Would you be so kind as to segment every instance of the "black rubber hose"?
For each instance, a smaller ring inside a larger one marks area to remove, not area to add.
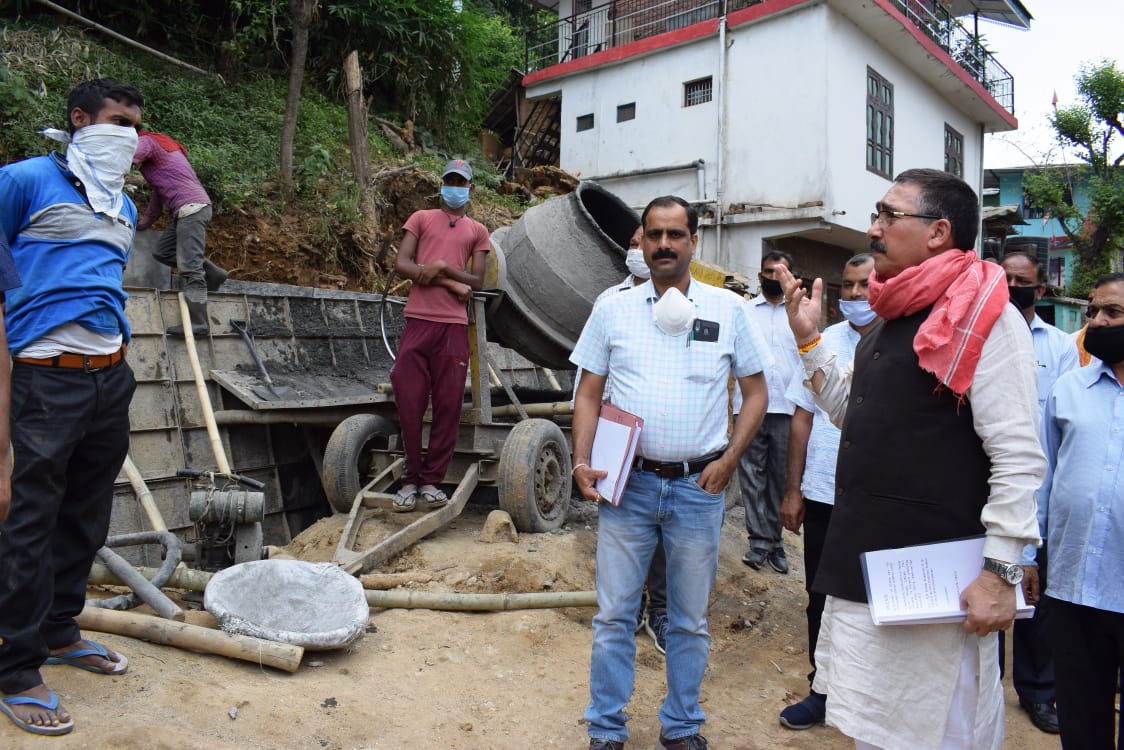
[[[104,547],[110,548],[146,544],[161,544],[165,550],[165,559],[150,582],[159,589],[168,582],[181,560],[181,546],[178,537],[170,531],[147,531],[107,537]],[[138,606],[141,602],[135,593],[131,592],[106,599],[90,599],[87,603],[91,606],[124,611]]]

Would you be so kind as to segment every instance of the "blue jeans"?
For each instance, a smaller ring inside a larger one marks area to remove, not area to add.
[[[707,662],[710,642],[706,618],[709,597],[717,572],[720,533],[725,513],[725,492],[712,496],[697,485],[698,475],[676,479],[663,479],[650,472],[632,471],[619,506],[600,505],[596,568],[598,612],[594,619],[590,680],[591,699],[585,714],[590,738],[620,741],[628,740],[625,709],[633,691],[635,672],[635,626],[645,580],[658,537],[661,532],[666,552],[669,629],[666,652],[667,696],[659,712],[663,736],[673,740],[698,733],[706,717],[699,704],[700,686]]]

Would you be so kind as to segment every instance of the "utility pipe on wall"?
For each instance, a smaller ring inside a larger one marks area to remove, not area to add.
[[[717,80],[717,138],[716,158],[715,237],[716,252],[715,262],[722,267],[729,267],[723,251],[722,237],[724,190],[725,133],[726,111],[725,72],[728,52],[726,44],[727,18],[727,0],[722,0],[722,13],[719,19],[719,70]]]

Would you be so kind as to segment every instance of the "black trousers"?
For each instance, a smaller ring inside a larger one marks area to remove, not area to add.
[[[826,596],[813,590],[812,586],[820,561],[833,506],[805,498],[805,512],[803,524],[804,553],[806,580],[805,587],[808,594],[807,617],[808,641],[808,654],[812,669],[808,676],[810,685],[814,680],[816,669],[815,654]]]
[[[1053,656],[1048,629],[1049,607],[1041,600],[1032,618],[1016,620],[1012,628],[1012,682],[1018,697],[1033,703],[1055,703],[1055,680]],[[1036,557],[1039,576],[1039,590],[1044,592],[1047,584],[1047,553],[1044,545],[1038,551]],[[999,661],[1002,677],[1005,655],[1005,632],[999,631]]]
[[[1048,625],[1054,648],[1057,701],[1062,747],[1066,750],[1111,750],[1118,747],[1113,736],[1118,730],[1124,739],[1124,719],[1117,713],[1116,692],[1124,665],[1124,614],[1078,605],[1048,597],[1049,613]]]
[[[137,383],[127,363],[123,361],[112,367],[92,372],[13,363],[11,399],[11,439],[14,457],[11,510],[0,530],[0,692],[22,692],[43,682],[38,670],[50,651],[81,640],[81,632],[74,619],[85,604],[86,583],[92,563],[108,532],[115,481],[129,448],[129,405]]]
[[[783,527],[780,517],[780,507],[783,499],[787,469],[787,446],[792,416],[780,413],[767,413],[753,440],[739,459],[737,471],[750,548],[768,551],[777,548],[782,548],[782,535]]]

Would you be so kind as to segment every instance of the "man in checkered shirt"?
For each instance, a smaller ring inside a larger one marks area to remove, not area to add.
[[[699,732],[705,717],[698,700],[708,655],[707,603],[717,570],[720,531],[725,512],[725,488],[742,454],[762,421],[768,398],[763,370],[772,362],[738,295],[691,280],[690,264],[697,241],[698,212],[681,198],[668,196],[653,200],[644,211],[642,249],[651,273],[650,281],[602,300],[593,310],[570,360],[582,369],[573,418],[574,479],[586,500],[601,501],[594,483],[606,473],[589,463],[605,382],[611,374],[613,405],[644,419],[635,464],[618,505],[600,504],[597,561],[598,614],[594,619],[590,685],[591,699],[585,715],[592,750],[621,750],[628,737],[625,710],[633,689],[635,646],[634,626],[645,578],[660,533],[666,549],[669,629],[666,644],[667,696],[660,711],[660,747],[670,750],[705,750],[706,741]],[[728,380],[733,375],[745,401],[731,436],[727,436]]]

